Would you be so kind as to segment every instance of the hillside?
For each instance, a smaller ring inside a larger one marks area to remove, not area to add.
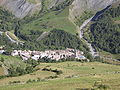
[[[54,90],[120,90],[120,0],[0,0],[0,90]]]
[[[36,40],[41,36],[43,32],[48,32],[48,33],[55,29],[64,31],[71,34],[76,35],[77,38],[79,35],[78,25],[80,27],[84,21],[90,18],[95,15],[96,12],[101,10],[114,3],[118,2],[118,0],[103,1],[103,0],[98,1],[98,2],[93,0],[87,1],[79,0],[81,1],[73,0],[61,0],[63,1],[57,0],[35,0],[37,1],[25,0],[20,1],[18,0],[10,1],[6,0],[6,1],[1,0],[1,6],[4,8],[1,8],[1,20],[2,26],[0,27],[2,32],[9,31],[14,31],[14,34],[22,40],[26,42],[25,45],[26,46],[16,46],[16,47],[29,49],[30,47],[33,49],[35,48],[36,50],[36,46],[39,46],[41,48],[45,48],[41,50],[43,50],[47,47],[42,43],[37,41],[34,42],[30,39]],[[98,44],[101,43],[102,42],[98,42],[97,41],[99,37],[95,40],[96,42],[92,42],[97,44],[97,45],[94,44],[93,46],[98,47],[103,50],[107,51],[114,54],[119,53],[119,49],[114,49],[116,48],[110,50],[106,49],[107,48],[111,48],[110,45],[106,44],[105,43],[102,48],[101,45]],[[38,13],[31,15],[30,13],[35,10],[36,5],[41,7],[38,11],[34,11]],[[113,46],[117,48],[119,46],[119,42],[118,44],[113,44],[118,46]],[[97,37],[94,35],[93,35],[92,39]],[[18,18],[13,19],[14,15]],[[14,7],[11,7],[12,4],[14,4]],[[28,46],[30,45],[27,43],[29,43],[33,46]],[[11,13],[7,11],[7,10],[11,11]],[[53,47],[54,47],[56,48],[57,47],[53,45]],[[30,15],[26,17],[25,18],[26,15]],[[120,39],[118,38],[116,41],[117,41]],[[85,41],[83,40],[81,39],[81,41]],[[105,48],[106,47],[105,49],[104,46],[105,44]],[[108,3],[103,3],[106,2]],[[6,41],[8,40],[3,40]],[[75,48],[77,47],[72,47]],[[79,5],[80,3],[80,7]]]
[[[0,0],[0,5],[5,7],[7,9],[11,11],[12,11],[12,12],[16,17],[21,18],[25,17],[27,15],[33,11],[36,10],[40,11],[43,7],[44,8],[45,5],[47,10],[48,9],[49,9],[53,7],[60,6],[58,5],[65,3],[63,2],[73,1],[72,5],[70,7],[70,18],[72,18],[72,20],[79,16],[85,11],[93,11],[94,13],[102,9],[103,9],[109,5],[118,1],[120,0],[44,0],[46,1],[42,0]],[[12,6],[13,4],[14,6],[14,7]]]
[[[70,22],[68,18],[69,14],[69,9],[68,7],[66,8],[62,11],[52,11],[48,13],[47,13],[43,16],[42,17],[35,20],[30,21],[30,22],[23,25],[22,28],[21,32],[26,33],[26,34],[30,32],[30,30],[34,30],[37,31],[35,30],[43,31],[47,31],[47,32],[52,30],[56,28],[56,29],[60,29],[68,32],[75,35],[77,33],[76,26],[71,22]]]
[[[94,38],[94,42],[93,43],[98,47],[104,50],[115,54],[116,53],[120,53],[120,47],[119,49],[120,45],[120,41],[119,43],[120,37],[120,24],[115,22],[119,21],[120,12],[119,11],[120,5],[116,6],[118,7],[112,7],[107,10],[104,14],[99,17],[98,18],[95,23],[91,25],[91,31]]]
[[[17,18],[23,18],[28,15],[33,14],[40,11],[43,7],[44,9],[44,1],[46,5],[45,5],[47,9],[52,8],[54,6],[58,5],[66,0],[44,0],[46,1],[42,0],[0,0],[0,6],[1,6],[12,12]]]
[[[27,0],[29,1],[23,0],[0,0],[0,5],[6,9],[10,11],[18,18],[22,18],[29,14],[30,14],[30,12],[34,11],[32,10],[37,10],[39,8],[40,11],[41,7],[41,2],[36,2],[38,3],[30,2],[33,0]]]
[[[73,20],[79,17],[85,12],[92,12],[94,14],[98,11],[99,11],[114,3],[118,2],[120,0],[74,0],[70,8],[70,13],[69,18],[71,18]]]
[[[119,75],[120,66],[117,66],[106,64],[95,62],[86,63],[74,62],[64,62],[60,63],[42,63],[36,68],[39,68],[38,71],[37,71],[33,73],[17,77],[10,77],[0,80],[0,84],[1,84],[0,88],[3,90],[24,90],[28,89],[41,90],[62,90],[66,90],[67,87],[67,90],[86,89],[91,89],[96,88],[99,90],[99,89],[103,89],[104,90],[104,88],[114,90],[119,90],[120,88],[119,83],[120,85],[119,79],[120,81],[120,73]],[[53,70],[57,69],[58,70],[62,70],[63,73],[59,75],[57,75],[53,72],[49,71],[44,71],[41,69],[46,68]],[[8,84],[7,86],[6,88],[6,84]],[[15,82],[16,80],[16,84]]]

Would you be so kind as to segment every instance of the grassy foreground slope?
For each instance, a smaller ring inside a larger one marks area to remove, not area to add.
[[[4,63],[7,67],[11,67],[9,66],[14,65],[13,67],[15,67],[15,68],[19,66],[23,68],[27,67],[26,66],[26,64],[18,57],[8,56],[4,55],[0,55],[0,58],[3,58],[4,59]]]
[[[4,71],[2,67],[0,67],[0,76],[4,75]]]
[[[120,70],[120,66],[113,65],[100,63],[96,62],[83,63],[77,62],[63,62],[61,63],[42,63],[36,68],[40,68],[39,69],[38,71],[28,75],[25,75],[17,77],[11,77],[3,79],[0,80],[0,85],[1,83],[0,89],[3,90],[28,90],[26,89],[33,90],[69,90],[75,90],[79,89],[88,88],[90,89],[93,88],[94,84],[97,82],[98,82],[103,85],[106,85],[108,88],[108,90],[119,90],[120,88]],[[54,76],[56,74],[49,71],[40,71],[45,67],[53,69],[62,70],[63,73],[57,76],[59,77],[55,79],[47,79],[46,77],[50,76]],[[10,82],[8,81],[19,81],[19,79],[22,83],[17,85],[17,84],[10,85],[6,84]],[[35,82],[27,83],[26,82],[28,79],[35,80]],[[37,77],[38,78],[44,79],[44,81],[37,81]]]
[[[110,58],[115,59],[120,59],[120,54],[112,54],[108,52],[102,51],[101,49],[100,54],[101,56]]]
[[[29,33],[30,30],[34,30],[45,31],[50,31],[56,28],[59,29],[64,30],[73,34],[76,34],[77,30],[76,32],[76,27],[73,23],[69,21],[68,17],[69,13],[69,8],[68,7],[62,11],[52,11],[39,18],[28,23],[24,25],[23,24],[22,31],[20,32],[25,33],[27,33],[25,34]]]

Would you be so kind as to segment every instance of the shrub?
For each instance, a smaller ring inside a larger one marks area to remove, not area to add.
[[[13,81],[11,82],[10,80],[9,84],[16,84],[22,82],[20,81]]]

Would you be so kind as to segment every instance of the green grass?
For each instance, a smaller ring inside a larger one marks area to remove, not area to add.
[[[67,90],[65,89],[70,90],[78,90],[76,89],[81,90],[83,88],[92,88],[92,86],[93,86],[95,82],[100,81],[101,81],[101,79],[96,77],[91,77],[87,76],[85,77],[75,78],[69,79],[57,80],[51,81],[41,82],[28,84],[22,85],[15,85],[11,86],[9,84],[6,88],[5,86],[0,88],[2,89],[0,90],[19,90],[17,89],[22,90]],[[106,83],[109,81],[107,79],[105,83],[103,80],[102,84],[103,83],[110,86],[110,87],[111,89],[110,90],[115,90],[119,90],[120,88],[119,86],[120,82],[116,82],[116,79],[117,79],[119,79],[120,81],[120,78],[116,77],[118,78],[114,79],[113,80],[111,79],[109,79],[110,83]],[[115,87],[111,88],[112,86],[113,86]],[[113,81],[111,83],[111,80]],[[108,90],[109,90],[109,89],[106,89]]]
[[[13,40],[18,41],[18,38],[11,32],[7,31],[7,33]]]
[[[26,0],[29,2],[35,4],[40,1],[38,0]]]
[[[59,12],[57,11],[52,11],[46,14],[42,17],[37,19],[38,20],[33,20],[33,21],[24,25],[23,26],[22,31],[23,33],[27,33],[28,34],[30,30],[35,30],[46,31],[50,31],[54,29],[54,28],[61,29],[73,34],[76,34],[77,30],[76,32],[76,27],[73,23],[69,21],[68,16],[69,12],[69,8],[67,6],[67,8],[63,10],[63,11],[58,14],[57,15],[55,14]]]
[[[36,68],[39,68],[39,70],[31,74],[21,76],[17,77],[11,77],[0,80],[0,90],[28,90],[26,89],[33,90],[68,90],[76,90],[82,88],[92,88],[94,84],[94,83],[99,81],[103,84],[108,85],[111,89],[109,90],[119,90],[120,88],[120,73],[116,73],[116,72],[120,72],[120,66],[113,65],[100,63],[98,62],[81,63],[79,62],[62,62],[60,63],[42,63]],[[47,71],[42,71],[40,70],[46,67],[47,68],[62,70],[63,74],[60,75],[59,74],[57,79],[41,81],[40,82],[28,83],[30,84],[8,85],[6,87],[6,84],[10,81],[18,81],[18,80],[24,83],[28,80],[30,79],[33,80],[37,80],[37,78],[39,78],[44,79],[45,77],[54,76],[55,74],[55,73]]]
[[[112,54],[108,52],[104,51],[100,51],[100,55],[106,57],[116,59],[120,59],[120,54]]]
[[[116,20],[120,20],[120,16],[118,17],[113,18],[113,20],[118,21]]]
[[[67,90],[65,89],[70,90],[75,90],[75,88],[87,88],[92,86],[93,84],[93,82],[97,81],[97,79],[89,77],[84,78],[82,77],[83,78],[78,78],[68,79],[60,80],[48,81],[44,82],[34,83],[23,85],[9,86],[5,87],[1,87],[1,90],[18,90],[16,89],[23,90],[28,90],[26,89],[33,90]],[[87,83],[87,87],[86,85]]]
[[[0,59],[3,58],[4,58],[4,64],[8,67],[10,67],[10,65],[14,65],[14,67],[18,67],[19,66],[25,68],[26,66],[26,64],[22,61],[23,60],[18,57],[8,56],[4,55],[0,55]]]
[[[0,67],[0,76],[4,75],[4,71],[2,67]]]

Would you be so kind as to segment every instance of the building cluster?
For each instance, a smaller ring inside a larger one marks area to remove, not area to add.
[[[86,59],[86,57],[85,57],[83,52],[82,51],[68,48],[65,50],[49,50],[41,51],[37,51],[23,50],[25,51],[19,50],[12,50],[14,51],[10,54],[13,56],[19,56],[24,60],[33,59],[34,60],[38,60],[43,58],[47,58],[53,60],[57,60],[57,61],[61,59],[73,58],[80,59]]]

